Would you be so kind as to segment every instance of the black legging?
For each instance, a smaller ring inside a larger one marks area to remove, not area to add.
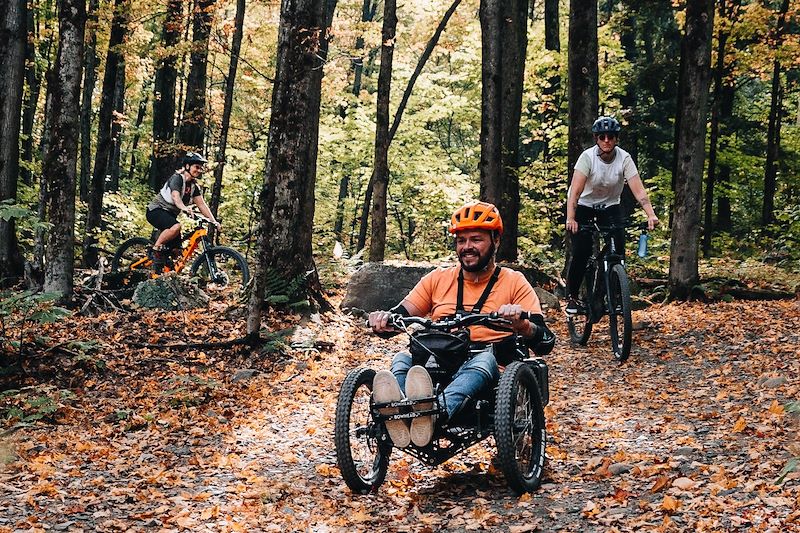
[[[567,273],[567,295],[571,298],[577,298],[581,282],[586,270],[588,260],[591,255],[593,240],[591,232],[579,231],[571,236],[571,259]],[[575,220],[580,225],[595,222],[601,226],[618,225],[622,226],[624,222],[624,215],[621,205],[617,204],[601,209],[578,205],[575,214]],[[614,233],[613,237],[617,253],[624,256],[625,250],[625,232],[622,228]]]

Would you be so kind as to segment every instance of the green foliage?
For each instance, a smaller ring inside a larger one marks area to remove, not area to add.
[[[169,404],[173,407],[187,407],[200,405],[209,401],[212,395],[220,386],[219,382],[212,379],[206,379],[199,376],[189,375],[180,375],[170,378],[168,381],[171,387],[161,393],[161,396],[166,398]]]
[[[49,230],[53,225],[49,223],[40,221],[37,212],[31,209],[17,203],[12,199],[7,199],[0,202],[0,218],[6,222],[14,220],[17,226],[18,231],[23,234]]]
[[[51,421],[61,408],[76,397],[70,390],[60,390],[50,385],[40,385],[21,390],[13,389],[0,392],[0,416],[11,424],[29,425],[40,420]]]
[[[307,285],[305,276],[301,275],[291,279],[286,279],[283,274],[273,269],[268,269],[266,273],[265,290],[265,302],[271,305],[286,305],[296,308],[299,306],[301,308],[308,305],[305,289]]]
[[[20,328],[22,337],[27,325],[34,324],[43,324],[57,321],[69,315],[70,311],[56,305],[55,302],[62,296],[58,293],[44,293],[30,290],[22,292],[8,292],[0,293],[0,342],[6,342],[6,326],[16,326]]]

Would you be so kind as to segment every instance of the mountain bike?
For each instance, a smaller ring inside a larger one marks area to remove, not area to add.
[[[430,374],[434,387],[433,397],[408,399],[385,403],[376,402],[372,395],[373,380],[377,371],[368,367],[357,368],[349,372],[341,386],[336,407],[334,437],[337,463],[344,481],[353,492],[364,494],[377,491],[385,478],[393,448],[415,457],[429,466],[439,465],[471,446],[493,435],[497,452],[497,463],[511,489],[518,493],[530,492],[539,488],[545,465],[546,432],[544,410],[549,400],[548,367],[543,358],[531,356],[522,337],[512,336],[510,342],[496,344],[495,353],[499,360],[508,361],[498,381],[472,398],[445,424],[437,427],[430,443],[421,447],[412,443],[403,448],[396,448],[385,426],[387,421],[412,419],[416,417],[442,413],[445,407],[439,403],[438,394],[452,381],[454,370],[475,353],[486,349],[485,345],[450,346],[450,342],[433,342],[449,336],[464,335],[469,326],[480,325],[511,333],[509,321],[494,314],[468,314],[437,320],[392,314],[389,322],[395,329],[408,333],[413,356],[415,344],[424,348],[422,364]],[[384,407],[394,409],[397,414],[385,414]],[[431,407],[420,408],[421,403]]]
[[[191,264],[190,273],[193,277],[199,277],[204,286],[219,289],[227,287],[243,288],[249,281],[250,275],[246,259],[237,251],[225,246],[215,246],[209,241],[207,227],[212,221],[196,213],[192,216],[198,223],[188,238],[188,243],[181,247],[181,239],[176,239],[178,245],[167,252],[167,261],[163,272],[182,272],[186,267],[199,247],[203,250]],[[111,264],[111,272],[145,270],[152,270],[153,260],[152,246],[155,242],[157,231],[152,238],[136,237],[127,240],[120,245],[114,254]]]
[[[590,337],[593,325],[599,322],[603,316],[607,315],[609,319],[609,326],[613,355],[618,361],[623,362],[629,357],[632,343],[632,317],[630,285],[622,253],[617,250],[612,236],[617,230],[633,227],[642,230],[643,234],[647,232],[647,224],[630,226],[624,225],[599,226],[595,224],[580,225],[578,231],[593,232],[593,252],[588,261],[586,272],[579,288],[579,300],[583,303],[576,314],[566,316],[571,340],[575,344],[586,345]],[[603,246],[599,247],[602,240]]]

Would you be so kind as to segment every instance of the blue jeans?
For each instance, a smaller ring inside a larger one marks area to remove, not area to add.
[[[451,382],[438,397],[439,403],[447,408],[448,417],[452,417],[461,407],[467,398],[474,398],[476,394],[486,388],[499,379],[499,368],[491,348],[475,355],[463,364],[454,375]],[[397,380],[401,390],[405,393],[406,376],[412,365],[412,356],[404,351],[396,354],[392,361],[391,370]]]

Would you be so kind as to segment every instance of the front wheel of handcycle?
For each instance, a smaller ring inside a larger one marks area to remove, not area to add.
[[[111,261],[111,272],[120,272],[141,269],[145,270],[151,267],[152,261],[148,256],[148,251],[152,244],[150,240],[143,237],[134,237],[123,242],[117,249]]]
[[[591,312],[592,296],[589,290],[589,286],[592,282],[591,268],[587,270],[579,289],[579,298],[584,308],[581,313],[567,316],[567,323],[571,341],[573,344],[586,345],[591,335],[592,329]]]
[[[631,298],[629,280],[623,265],[614,264],[609,274],[609,320],[610,334],[614,356],[620,362],[627,360],[630,354],[632,338]]]
[[[228,287],[244,288],[250,280],[249,269],[245,259],[240,253],[228,247],[219,246],[207,249],[193,262],[190,275],[199,277],[206,287],[210,287],[220,289]]]
[[[543,405],[538,384],[533,370],[524,362],[516,361],[506,367],[500,379],[497,390],[495,413],[495,435],[498,463],[511,489],[520,494],[536,490],[540,485],[545,463],[546,432]]]
[[[364,494],[376,491],[383,482],[387,473],[391,449],[391,444],[381,438],[384,433],[381,426],[375,423],[371,414],[371,399],[372,387],[375,371],[369,368],[361,368],[349,372],[340,389],[336,409],[334,439],[338,466],[345,483],[353,492]]]

